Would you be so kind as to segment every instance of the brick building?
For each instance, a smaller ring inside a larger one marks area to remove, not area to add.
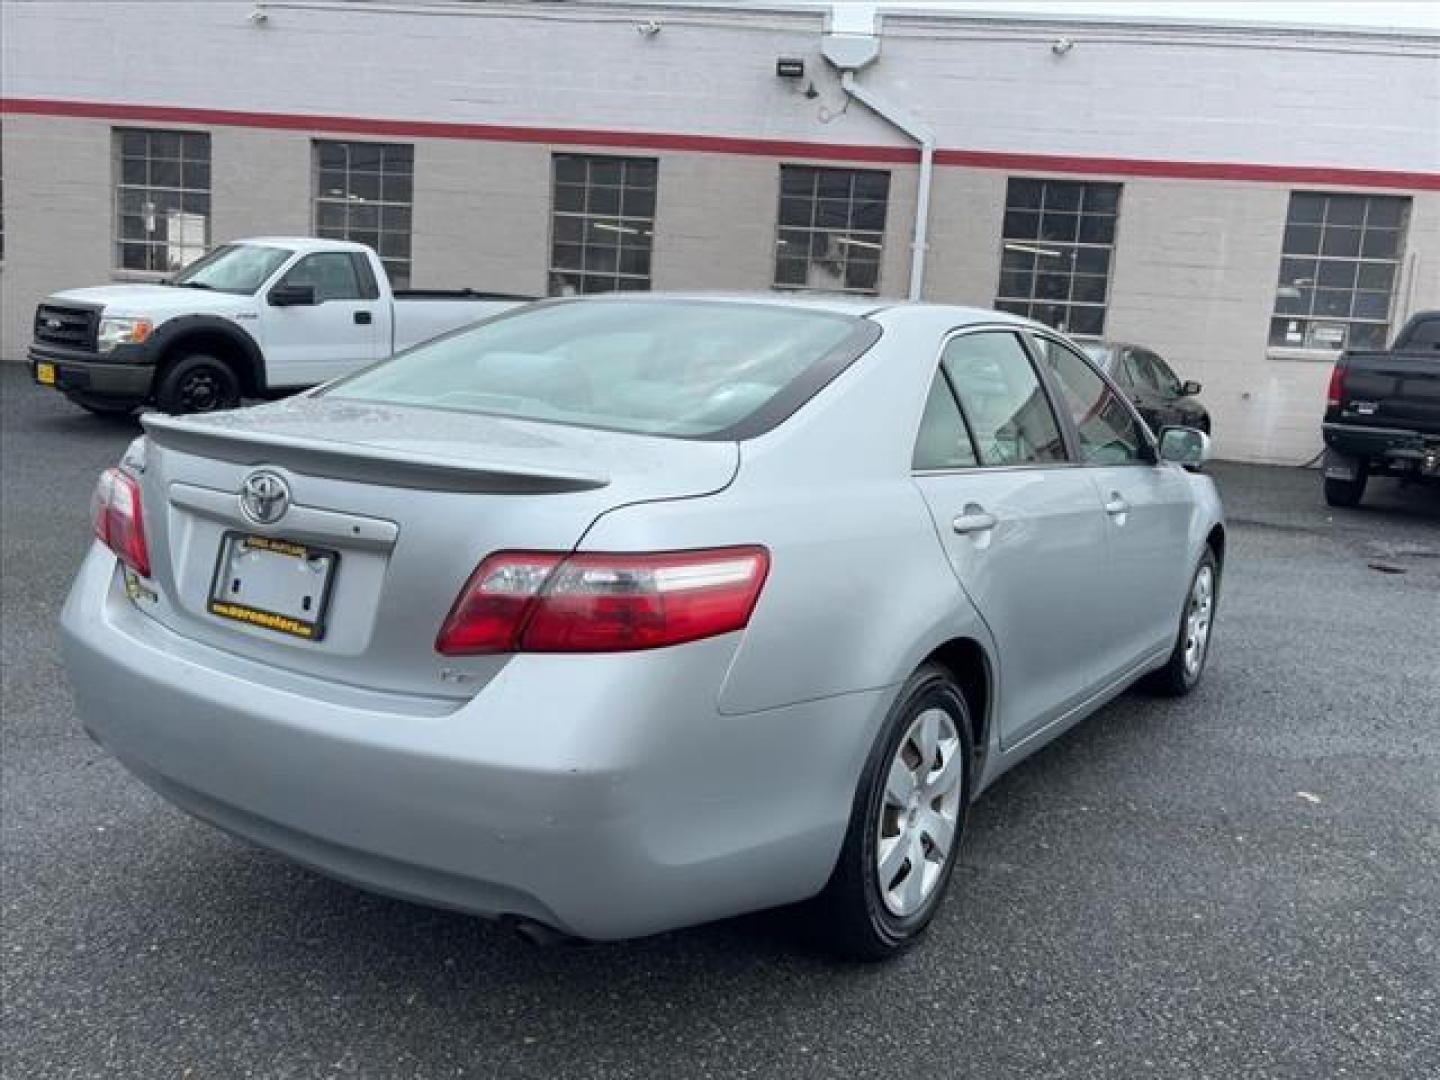
[[[766,5],[289,0],[75,4],[15,1],[3,6],[3,237],[1,354],[22,359],[35,301],[57,287],[159,278],[209,245],[244,234],[321,233],[372,242],[401,283],[537,293],[623,288],[822,288],[905,296],[923,268],[923,296],[1024,312],[1073,331],[1145,343],[1204,386],[1221,456],[1296,463],[1314,454],[1329,363],[1342,345],[1380,343],[1410,311],[1440,305],[1440,35],[894,12],[878,20],[874,42],[829,36],[824,8]],[[934,148],[923,258],[913,257],[925,138]]]

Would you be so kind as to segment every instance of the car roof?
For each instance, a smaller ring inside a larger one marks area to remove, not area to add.
[[[1018,326],[1044,328],[1041,324],[1015,315],[977,307],[838,293],[787,291],[732,291],[679,290],[594,294],[571,298],[607,302],[646,301],[700,301],[751,304],[830,312],[860,317],[881,315],[904,318],[908,314],[931,316],[943,315],[957,324],[980,323],[1010,323]]]
[[[236,244],[250,244],[282,247],[298,253],[317,250],[332,251],[338,250],[351,251],[369,251],[366,246],[356,242],[338,239],[291,236],[256,236],[242,238],[228,242]]]

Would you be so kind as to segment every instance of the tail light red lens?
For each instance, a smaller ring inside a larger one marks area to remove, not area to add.
[[[770,566],[768,552],[759,546],[651,554],[588,554],[502,553],[488,557],[473,574],[442,627],[435,647],[444,655],[507,652],[603,652],[648,649],[683,643],[742,629],[748,624]]]
[[[447,655],[467,655],[515,651],[519,632],[548,578],[563,559],[563,555],[540,553],[505,553],[491,556],[484,560],[465,585],[441,628],[436,644],[437,651]]]
[[[1330,408],[1337,409],[1342,407],[1345,394],[1345,375],[1344,368],[1337,363],[1331,373],[1327,395],[1327,403]]]
[[[126,564],[145,577],[151,577],[151,568],[144,530],[141,495],[138,483],[129,475],[117,468],[110,468],[101,473],[92,497],[91,514],[96,536]]]

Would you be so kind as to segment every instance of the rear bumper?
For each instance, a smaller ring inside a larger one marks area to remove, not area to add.
[[[97,546],[88,557],[64,609],[62,640],[79,715],[87,730],[138,777],[193,815],[335,877],[390,894],[494,916],[527,916],[583,938],[606,939],[636,936],[802,899],[824,886],[842,841],[857,777],[889,695],[880,690],[743,716],[721,716],[713,704],[735,643],[724,638],[648,653],[594,657],[517,657],[470,700],[400,698],[321,683],[214,650],[164,629],[127,598],[112,555]]]
[[[102,360],[97,353],[32,342],[27,355],[32,378],[39,383],[38,366],[42,363],[53,365],[56,378],[52,388],[65,392],[120,401],[143,402],[150,397],[155,368],[153,360],[143,346],[119,346]]]
[[[1351,457],[1413,462],[1423,468],[1427,461],[1433,462],[1440,453],[1440,434],[1428,434],[1410,430],[1327,422],[1322,425],[1325,445],[1334,452]]]

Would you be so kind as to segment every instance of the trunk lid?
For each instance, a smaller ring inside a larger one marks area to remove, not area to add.
[[[502,550],[571,551],[600,513],[626,503],[702,496],[727,487],[739,463],[736,444],[663,438],[426,409],[301,396],[273,404],[200,418],[147,416],[142,492],[156,598],[137,601],[154,618],[187,637],[278,667],[374,690],[453,697],[470,697],[503,665],[504,657],[446,658],[434,651],[436,633],[468,577],[485,555]],[[317,616],[323,606],[324,624],[319,640],[308,640],[211,612],[222,548],[229,533],[332,554],[327,597],[315,595]],[[241,511],[241,484],[257,471],[273,474],[288,488],[288,505],[273,523],[263,525]]]

